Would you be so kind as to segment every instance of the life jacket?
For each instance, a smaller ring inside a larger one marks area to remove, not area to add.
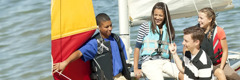
[[[216,65],[220,63],[221,63],[222,53],[223,53],[221,44],[220,40],[221,41],[218,36],[217,33],[218,26],[217,25],[214,29],[212,38],[213,42],[213,46],[214,54],[215,55],[211,56],[210,57],[214,65]]]
[[[98,46],[98,50],[96,55],[94,59],[91,62],[92,71],[91,78],[93,80],[113,80],[113,68],[112,57],[112,53],[110,41],[104,41],[104,40],[100,35],[98,32],[97,34],[92,37],[96,39],[97,39]],[[112,33],[111,35],[113,36],[113,37],[117,42],[119,48],[120,54],[121,59],[123,68],[122,70],[122,74],[126,79],[130,80],[131,76],[130,78],[130,73],[127,67],[127,66],[124,54],[120,43],[120,39],[119,36],[116,35]]]
[[[169,58],[168,50],[169,38],[166,25],[164,23],[163,28],[162,36],[158,36],[161,34],[157,33],[153,34],[152,30],[151,29],[151,22],[147,23],[149,24],[149,31],[148,35],[144,37],[143,42],[143,44],[141,48],[141,52],[142,52],[141,54],[142,56],[147,55],[157,55],[157,54],[161,55],[161,57],[165,58]],[[156,28],[158,32],[160,32],[159,28]]]

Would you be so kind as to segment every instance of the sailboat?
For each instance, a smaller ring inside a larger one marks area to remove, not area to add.
[[[152,8],[156,2],[162,2],[166,3],[171,14],[170,14],[172,19],[184,18],[194,16],[195,16],[199,13],[197,11],[205,7],[210,7],[214,9],[214,11],[218,11],[216,12],[228,10],[235,8],[234,7],[233,3],[232,5],[232,0],[119,0],[118,4],[119,6],[119,26],[120,37],[122,38],[126,48],[128,55],[129,56],[132,51],[132,49],[129,44],[130,44],[129,39],[130,34],[129,30],[130,26],[134,26],[139,25],[144,22],[146,22],[150,20],[151,12]],[[229,51],[229,53],[234,53],[234,55],[229,55],[228,57],[229,61],[231,59],[240,59],[240,52]],[[240,61],[237,62],[231,65],[232,68],[236,71],[240,71]],[[133,64],[132,58],[128,58],[130,63]],[[164,77],[171,77],[166,74],[164,74]],[[134,73],[132,71],[131,76],[134,77]]]
[[[51,36],[52,44],[52,59],[53,63],[61,62],[66,59],[69,55],[83,44],[92,36],[95,31],[96,27],[92,2],[91,0],[52,0],[51,5],[51,10],[52,32]],[[132,52],[130,45],[130,26],[138,25],[145,21],[148,21],[150,18],[150,11],[155,3],[159,1],[163,2],[167,4],[171,13],[171,17],[174,19],[188,17],[196,15],[198,10],[204,7],[212,7],[216,11],[221,11],[228,10],[233,8],[232,0],[118,0],[119,12],[119,28],[120,36],[125,44],[126,49],[128,54],[128,60],[127,62],[131,63],[130,53]],[[73,79],[76,80],[90,80],[90,66],[89,61],[85,63],[80,59],[68,65],[62,73],[57,73],[53,74],[54,79],[57,80]],[[234,69],[240,70],[239,69],[240,62],[237,62]],[[231,57],[234,58],[239,59],[239,55],[238,57]],[[164,77],[170,77],[165,74]],[[135,76],[132,74],[133,78]]]
[[[91,37],[94,33],[97,27],[95,17],[92,1],[90,0],[51,0],[51,41],[52,47],[51,45],[52,50],[51,54],[52,58],[52,64],[55,63],[61,62],[65,60],[76,50],[84,44],[87,40],[91,38]],[[91,69],[90,68],[90,62],[85,62],[80,59],[70,63],[65,69],[62,73],[58,72],[53,74],[54,79],[57,80],[90,80]]]

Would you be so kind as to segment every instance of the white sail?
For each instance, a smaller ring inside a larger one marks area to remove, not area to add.
[[[189,17],[197,15],[197,13],[196,8],[198,9],[199,10],[205,7],[211,7],[212,4],[212,6],[215,11],[221,11],[228,10],[234,8],[233,3],[232,5],[232,0],[128,0],[128,10],[130,19],[132,23],[130,24],[133,25],[138,25],[150,19],[151,13],[151,11],[154,5],[158,2],[163,2],[167,4],[171,15],[171,18],[174,19],[178,18]],[[196,5],[197,6],[195,8],[194,2]]]

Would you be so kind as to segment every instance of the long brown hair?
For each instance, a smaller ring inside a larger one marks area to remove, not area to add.
[[[175,31],[172,25],[171,20],[170,14],[168,9],[167,4],[166,4],[162,2],[159,2],[155,4],[152,10],[151,17],[151,23],[152,21],[151,25],[151,29],[154,34],[156,30],[157,32],[156,28],[156,24],[154,18],[154,11],[155,9],[159,9],[163,10],[164,14],[165,18],[164,16],[163,26],[165,23],[167,27],[167,31],[169,35],[169,39],[170,39],[174,40],[175,36]],[[170,27],[170,31],[169,33],[169,29]],[[171,36],[170,34],[171,31]],[[168,17],[168,21],[167,19]]]
[[[202,9],[201,8],[200,12],[204,13],[208,16],[206,17],[213,20],[211,21],[210,26],[210,30],[209,28],[210,31],[207,37],[209,39],[211,39],[212,34],[215,27],[216,26],[215,21],[216,17],[215,13],[213,9],[209,7],[207,7]]]

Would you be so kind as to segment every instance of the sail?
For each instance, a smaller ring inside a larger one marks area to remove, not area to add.
[[[95,17],[92,1],[93,0],[51,0],[51,46],[52,50],[51,54],[53,61],[53,63],[56,63],[61,62],[67,59],[71,54],[72,53],[84,44],[94,33],[97,27]],[[76,80],[90,80],[90,76],[89,78],[91,72],[90,67],[90,62],[85,62],[80,59],[76,60],[76,61],[72,62],[67,66],[63,72],[63,74],[71,79]],[[53,76],[55,80],[63,80],[67,79],[66,77],[62,76],[57,73],[56,72]]]
[[[196,8],[200,10],[201,9],[205,7],[211,7],[212,4],[212,6],[215,11],[222,11],[234,8],[233,3],[232,5],[232,0],[128,0],[128,12],[130,19],[132,23],[131,25],[138,25],[149,20],[150,20],[151,12],[152,9],[154,5],[158,2],[163,2],[167,4],[170,12],[171,18],[174,19],[178,18],[189,17],[197,15],[197,14]],[[196,7],[195,9],[195,7],[194,2],[196,5]]]

